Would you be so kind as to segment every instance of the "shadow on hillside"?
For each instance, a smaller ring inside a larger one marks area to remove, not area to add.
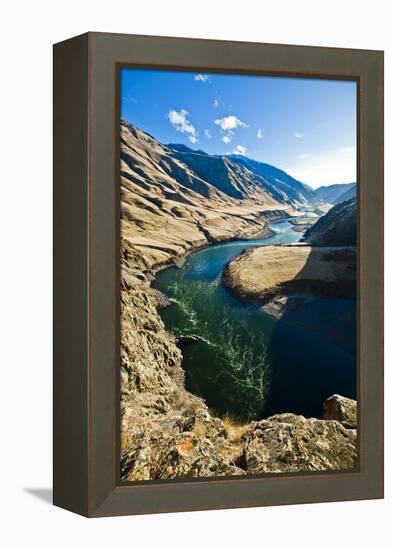
[[[320,283],[316,284],[310,281],[299,282],[309,275],[315,265],[317,248],[313,247],[304,266],[298,274],[292,286],[288,304],[275,326],[268,345],[268,354],[271,366],[270,383],[267,401],[261,416],[266,417],[278,413],[288,412],[321,419],[324,400],[334,393],[356,399],[356,284],[355,279],[342,286],[330,287]],[[313,290],[313,296],[304,294],[304,288]],[[330,261],[344,261],[343,258],[332,259]]]

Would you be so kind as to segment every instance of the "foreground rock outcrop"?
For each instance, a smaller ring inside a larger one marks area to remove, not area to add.
[[[356,429],[346,426],[343,422],[336,419],[322,420],[311,418],[307,419],[301,416],[292,414],[280,414],[255,423],[245,436],[244,453],[244,462],[248,473],[273,472],[300,472],[344,469],[350,469],[354,467],[356,462]]]

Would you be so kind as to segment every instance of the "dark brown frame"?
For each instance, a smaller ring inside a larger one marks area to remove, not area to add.
[[[54,504],[89,517],[302,503],[383,498],[383,52],[373,51],[97,33],[88,33],[54,45]],[[358,82],[359,263],[358,271],[359,297],[358,304],[359,440],[360,460],[358,469],[350,472],[281,475],[147,482],[123,485],[119,481],[119,376],[119,266],[118,105],[117,70],[124,65],[251,74],[268,74],[353,80]]]

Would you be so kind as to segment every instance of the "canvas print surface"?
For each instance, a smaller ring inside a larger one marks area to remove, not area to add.
[[[124,68],[120,70],[121,304],[121,478],[123,482],[149,480],[325,471],[354,469],[357,465],[356,375],[356,209],[357,205],[356,140],[356,82],[301,78],[215,74]]]

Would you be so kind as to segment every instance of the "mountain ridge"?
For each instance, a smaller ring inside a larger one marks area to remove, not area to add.
[[[263,179],[264,183],[275,190],[276,196],[281,196],[281,200],[287,200],[289,203],[294,196],[302,197],[304,201],[313,205],[317,205],[322,202],[316,194],[312,187],[292,177],[285,171],[270,164],[251,159],[242,155],[227,155],[228,158],[235,159],[236,162],[246,167]]]
[[[195,171],[196,175],[220,189],[219,185],[213,181],[216,174],[214,169],[219,163],[222,169],[234,172],[240,179],[252,175],[252,187],[268,193],[271,199],[293,205],[317,204],[322,202],[311,187],[297,180],[281,169],[267,163],[260,162],[244,156],[231,154],[225,155],[211,155],[200,149],[193,149],[185,144],[177,143],[162,144],[148,133],[141,130],[131,123],[122,118],[121,125],[127,126],[131,134],[140,141],[147,143],[153,141],[160,146],[162,152],[173,156],[186,164]],[[204,162],[210,162],[213,168],[212,173],[207,173],[206,166],[197,164],[202,162],[200,157],[204,157]],[[233,198],[247,198],[247,194],[243,192]],[[223,191],[228,193],[228,187]]]
[[[315,191],[318,197],[327,202],[333,205],[338,204],[356,196],[357,186],[355,181],[350,183],[334,184],[319,187]]]
[[[246,238],[262,234],[269,220],[287,216],[299,207],[314,206],[322,203],[308,187],[277,168],[248,159],[248,166],[241,160],[222,155],[209,155],[201,150],[196,151],[182,144],[164,145],[149,134],[122,119],[121,126],[120,158],[122,231],[125,238],[141,250],[152,265],[167,263],[191,250],[211,242],[217,242],[241,237]],[[251,172],[252,166],[260,172]]]

